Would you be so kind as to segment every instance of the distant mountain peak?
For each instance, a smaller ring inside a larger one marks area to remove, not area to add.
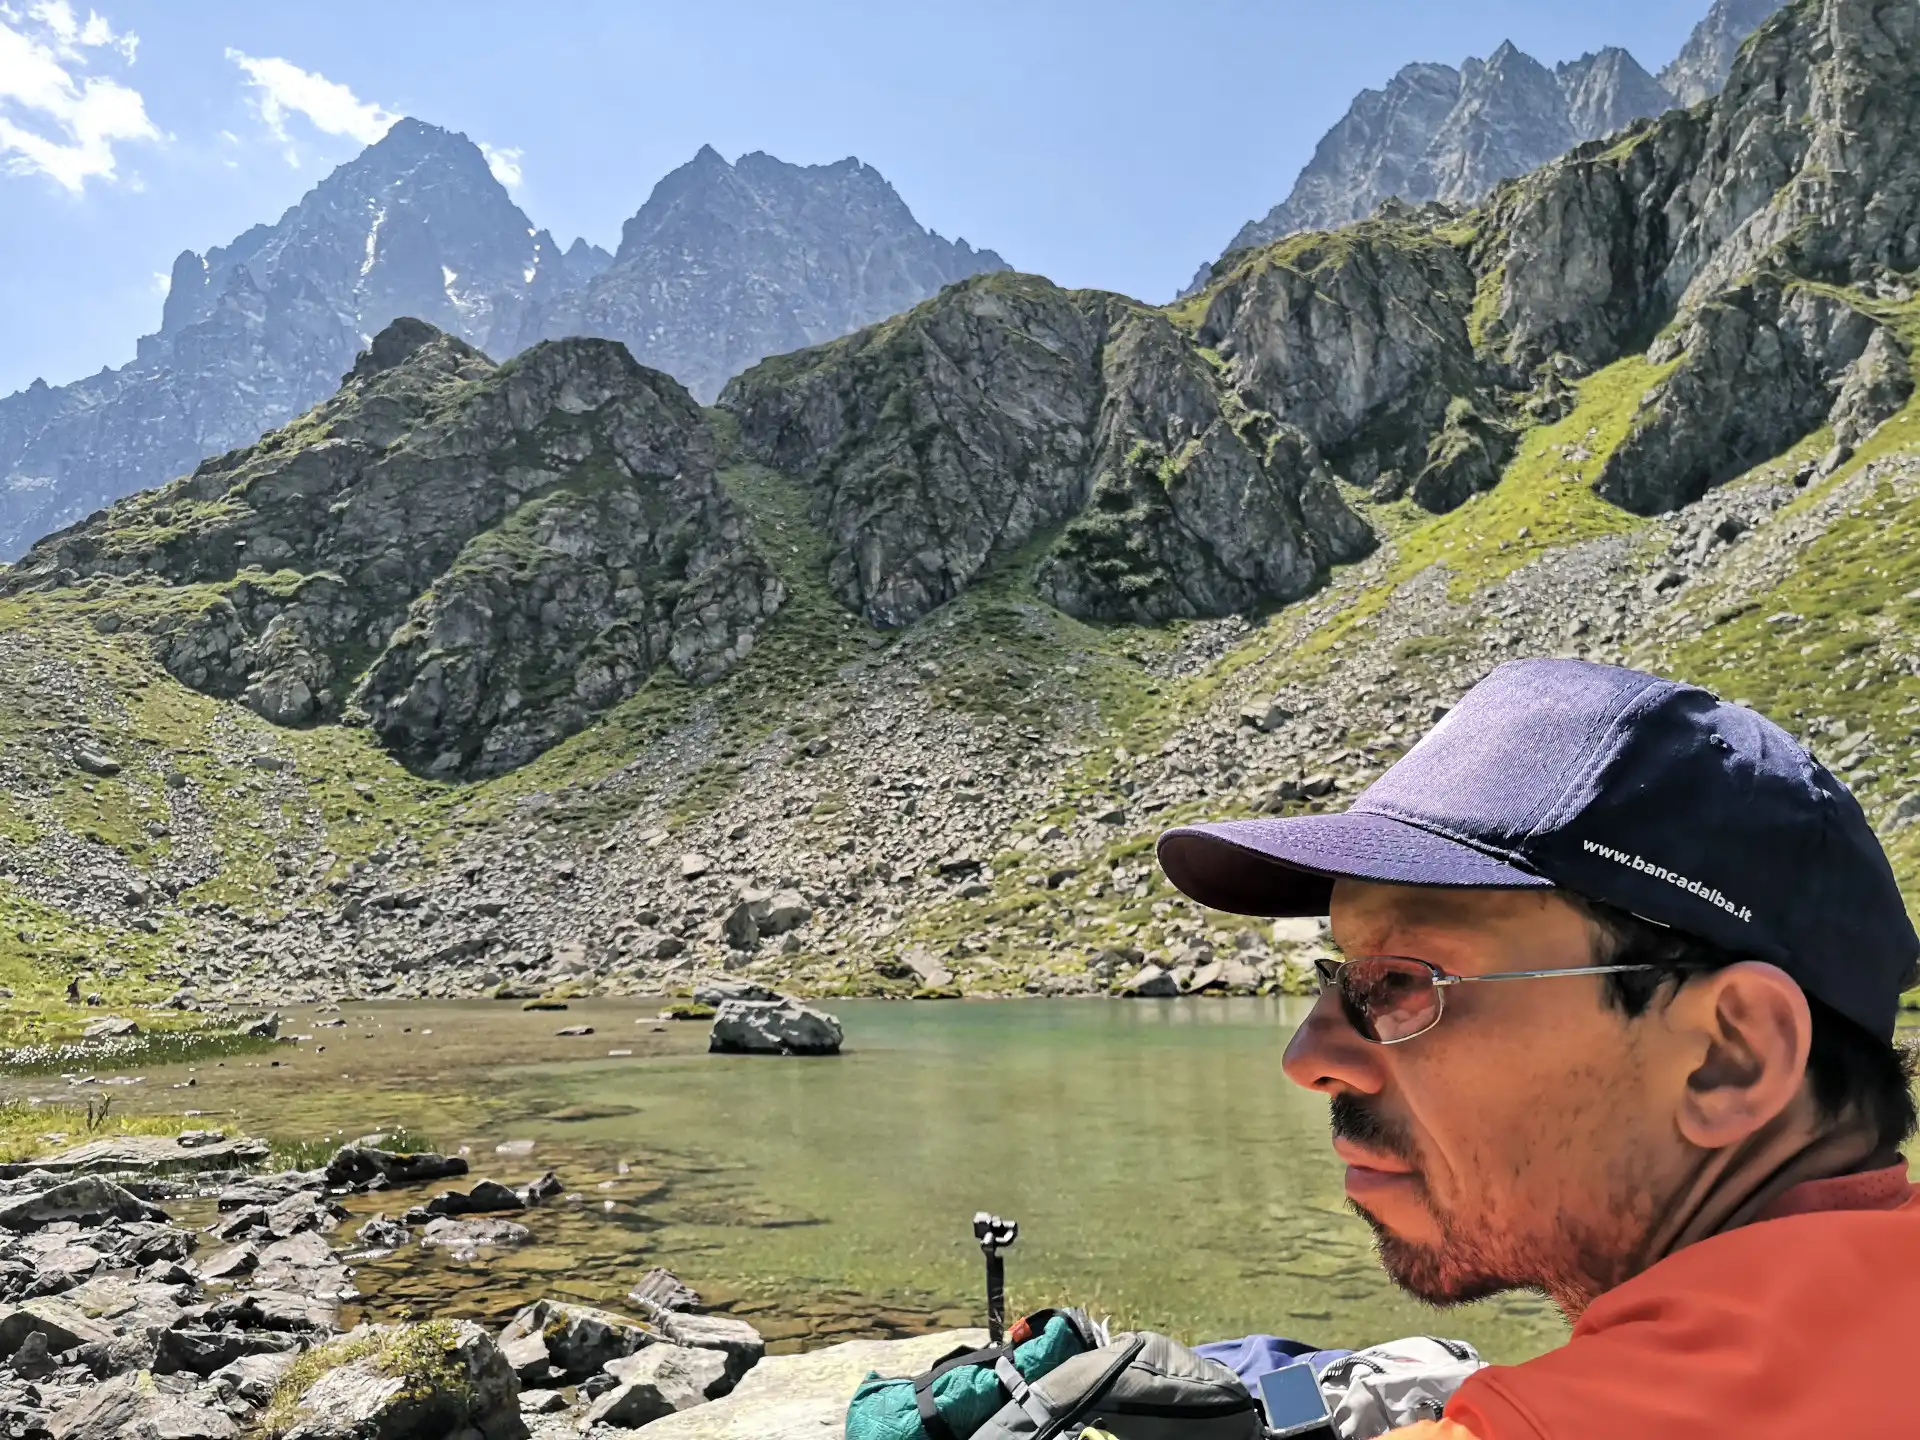
[[[977,273],[1009,268],[997,254],[945,239],[924,228],[882,173],[852,155],[828,164],[798,165],[756,149],[730,165],[708,146],[664,178],[625,225],[613,263],[553,308],[541,324],[540,335],[595,334],[623,340],[641,362],[675,374],[702,402],[710,402],[729,378],[764,357],[829,340],[914,306],[947,285]]]
[[[1456,67],[1432,61],[1404,64],[1382,88],[1362,90],[1343,117],[1323,137],[1286,199],[1236,233],[1221,258],[1301,231],[1330,229],[1368,217],[1390,196],[1413,202],[1479,203],[1499,182],[1526,173],[1580,143],[1618,132],[1633,122],[1718,92],[1741,42],[1784,0],[1716,0],[1679,55],[1656,79],[1625,49],[1612,45],[1548,68],[1507,39],[1484,59],[1469,57]],[[1202,266],[1184,295],[1205,287],[1217,263]]]
[[[409,116],[319,182],[271,224],[254,225],[225,245],[175,257],[159,332],[140,338],[134,363],[72,384],[0,397],[0,558],[18,554],[34,538],[131,492],[186,472],[210,454],[246,446],[327,396],[362,349],[377,362],[426,325],[502,360],[540,339],[585,335],[617,339],[709,400],[730,376],[767,355],[830,339],[911,307],[959,278],[1007,267],[997,254],[927,232],[881,174],[852,155],[821,166],[796,166],[757,150],[731,164],[710,144],[662,180],[624,229],[618,257],[580,237],[564,250],[517,206],[468,135]]]

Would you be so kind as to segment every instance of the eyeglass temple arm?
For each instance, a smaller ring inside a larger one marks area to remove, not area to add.
[[[1448,975],[1437,975],[1433,982],[1436,988],[1467,983],[1623,973],[1641,972],[1663,968],[1653,964],[1625,964],[1489,974],[1464,976]]]

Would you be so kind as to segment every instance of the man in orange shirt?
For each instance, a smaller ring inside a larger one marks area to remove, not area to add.
[[[1328,915],[1341,960],[1321,962],[1322,996],[1286,1050],[1288,1078],[1327,1096],[1349,1201],[1374,1229],[1383,1266],[1401,1288],[1441,1306],[1517,1289],[1546,1293],[1574,1324],[1565,1346],[1521,1365],[1488,1367],[1458,1390],[1442,1419],[1396,1432],[1397,1440],[1757,1440],[1920,1435],[1920,1392],[1906,1366],[1920,1331],[1920,1203],[1899,1150],[1916,1128],[1911,1062],[1893,1041],[1900,994],[1915,981],[1920,947],[1885,855],[1851,794],[1788,735],[1752,712],[1654,676],[1570,660],[1504,664],[1343,813],[1195,826],[1168,832],[1158,853],[1169,878],[1203,905],[1252,916]]]

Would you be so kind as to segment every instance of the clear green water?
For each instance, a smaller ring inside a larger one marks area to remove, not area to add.
[[[702,1025],[654,1026],[650,1007],[630,1002],[579,1002],[565,1015],[480,1004],[350,1008],[346,1028],[318,1031],[277,1068],[241,1060],[199,1070],[194,1091],[169,1090],[179,1076],[149,1075],[138,1102],[160,1109],[193,1102],[252,1130],[283,1136],[406,1123],[470,1152],[475,1171],[514,1183],[552,1165],[578,1198],[526,1217],[539,1242],[525,1251],[465,1266],[412,1251],[363,1267],[358,1280],[371,1312],[457,1308],[498,1320],[536,1292],[613,1302],[646,1265],[662,1264],[792,1346],[858,1334],[893,1334],[977,1320],[983,1279],[969,1219],[980,1208],[1019,1218],[1023,1234],[1007,1265],[1016,1308],[1067,1300],[1196,1341],[1268,1329],[1334,1346],[1434,1331],[1470,1339],[1494,1359],[1518,1359],[1558,1343],[1564,1327],[1544,1301],[1519,1296],[1441,1315],[1398,1294],[1379,1274],[1366,1228],[1343,1208],[1340,1170],[1328,1147],[1324,1104],[1284,1080],[1280,1053],[1304,1002],[1278,999],[1147,1002],[834,1003],[849,1036],[843,1056],[812,1060],[707,1056]],[[404,1209],[418,1194],[357,1201],[360,1211]],[[560,1025],[594,1024],[587,1039],[556,1039]],[[498,1144],[531,1141],[532,1154],[498,1153]]]

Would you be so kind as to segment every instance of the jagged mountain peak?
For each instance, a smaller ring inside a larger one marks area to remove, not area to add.
[[[711,401],[728,379],[763,357],[832,339],[909,308],[951,283],[980,272],[1008,268],[998,255],[928,232],[883,174],[853,156],[825,165],[797,165],[757,150],[730,164],[709,146],[699,154],[664,177],[624,227],[614,261],[575,294],[565,297],[542,319],[540,335],[597,334],[623,339],[640,359],[681,377],[702,402]]]
[[[1595,140],[1614,133],[1636,120],[1656,115],[1671,107],[1673,99],[1628,51],[1620,47],[1608,47],[1555,67],[1555,73],[1566,99],[1570,124],[1577,140]]]
[[[1500,182],[1526,173],[1580,142],[1615,133],[1634,122],[1718,93],[1740,44],[1783,0],[1716,0],[1677,58],[1654,78],[1622,47],[1610,46],[1548,69],[1508,39],[1484,59],[1469,56],[1459,67],[1421,62],[1403,66],[1382,89],[1365,89],[1321,141],[1284,202],[1239,230],[1221,257],[1304,230],[1332,228],[1365,218],[1390,196],[1414,202],[1478,203]],[[1215,265],[1203,265],[1182,295],[1196,294],[1215,272]]]

